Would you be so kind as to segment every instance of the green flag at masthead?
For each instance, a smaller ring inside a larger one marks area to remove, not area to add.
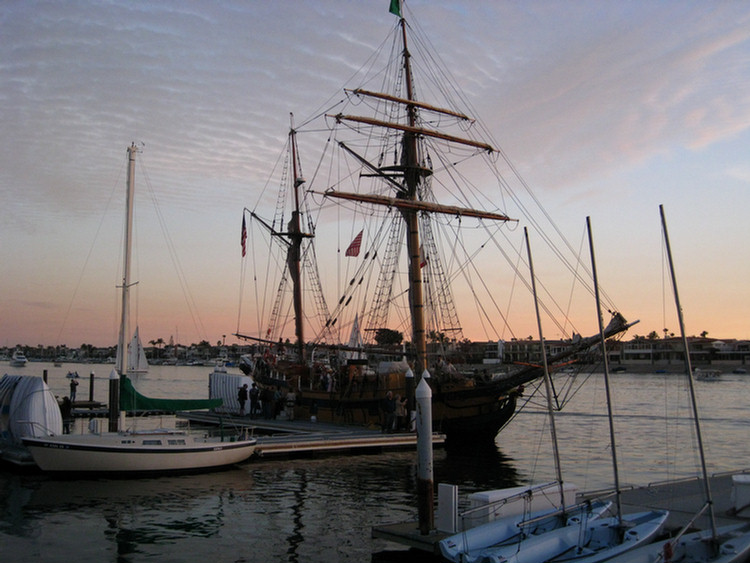
[[[391,0],[390,5],[389,12],[399,17],[401,17],[401,13],[400,0]]]

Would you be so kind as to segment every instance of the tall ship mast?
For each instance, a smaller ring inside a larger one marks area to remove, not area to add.
[[[409,25],[399,5],[396,26],[352,86],[344,88],[341,103],[325,109],[290,132],[282,178],[283,197],[278,198],[274,221],[262,220],[260,209],[269,198],[264,194],[247,214],[287,257],[283,262],[252,253],[255,287],[275,288],[275,298],[254,297],[254,304],[273,303],[269,313],[258,314],[252,330],[238,328],[236,335],[262,346],[255,355],[245,356],[242,368],[263,385],[293,389],[298,395],[300,416],[357,424],[377,424],[382,418],[380,405],[387,392],[409,400],[416,379],[430,374],[435,428],[454,438],[492,439],[514,414],[525,385],[543,376],[542,366],[531,361],[521,365],[504,365],[502,350],[497,353],[493,364],[456,367],[468,354],[470,331],[484,333],[500,349],[504,339],[516,340],[498,295],[517,284],[529,286],[522,261],[503,247],[526,217],[515,218],[505,208],[512,205],[523,211],[500,169],[514,171],[480,122],[472,117],[466,97],[454,86],[450,73],[432,66],[439,61],[427,42]],[[550,355],[550,362],[562,362],[595,346],[600,336],[582,338],[576,333],[565,350]],[[297,138],[306,155],[319,143],[323,147],[309,184],[302,179]],[[628,325],[618,313],[604,337],[624,332]],[[517,281],[502,282],[503,260]],[[324,294],[331,294],[338,287],[335,305],[329,310]],[[330,266],[318,272],[318,256]],[[416,34],[417,51],[409,43]],[[270,276],[275,266],[279,277]]]

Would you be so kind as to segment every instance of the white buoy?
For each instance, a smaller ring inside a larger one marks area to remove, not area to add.
[[[417,466],[418,508],[420,533],[427,536],[434,527],[433,474],[432,423],[432,391],[427,382],[430,374],[425,370],[415,393],[417,415],[416,420],[418,460]]]
[[[411,368],[408,368],[405,374],[405,380],[407,404],[406,405],[409,414],[408,429],[411,433],[415,431],[416,420],[415,399],[414,392],[415,394],[414,373]]]

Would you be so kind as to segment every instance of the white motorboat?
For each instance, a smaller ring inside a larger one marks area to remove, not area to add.
[[[14,367],[24,367],[28,361],[24,353],[20,349],[16,349],[12,355],[9,361],[10,365]]]

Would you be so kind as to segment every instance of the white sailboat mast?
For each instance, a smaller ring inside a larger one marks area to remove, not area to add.
[[[127,185],[126,194],[126,207],[123,266],[121,290],[121,313],[118,343],[118,364],[110,377],[109,400],[109,431],[117,431],[119,426],[120,381],[117,377],[121,378],[127,375],[128,352],[129,290],[131,284],[130,279],[130,268],[132,249],[132,230],[133,226],[135,161],[138,150],[134,143],[127,149],[128,155]]]
[[[134,143],[127,149],[128,153],[127,187],[126,194],[126,215],[124,241],[123,272],[122,276],[121,313],[118,346],[122,353],[119,356],[119,363],[116,367],[118,372],[121,377],[127,373],[127,351],[129,328],[129,303],[130,273],[132,249],[133,212],[135,191],[134,187],[135,167],[137,148]]]
[[[524,226],[524,235],[526,243],[531,282],[534,299],[537,323],[541,350],[546,398],[553,452],[556,475],[560,498],[560,505],[563,512],[565,512],[565,504],[564,487],[555,421],[554,411],[552,399],[553,390],[550,376],[540,313],[539,304],[536,286],[536,281],[528,232],[527,228]]]
[[[667,251],[667,255],[675,302],[683,346],[685,359],[684,365],[688,382],[693,415],[702,473],[706,504],[709,510],[709,516],[712,538],[717,538],[717,527],[712,495],[706,463],[699,415],[689,348],[685,330],[682,307],[680,301],[666,220],[663,205],[659,206],[665,246]]]

